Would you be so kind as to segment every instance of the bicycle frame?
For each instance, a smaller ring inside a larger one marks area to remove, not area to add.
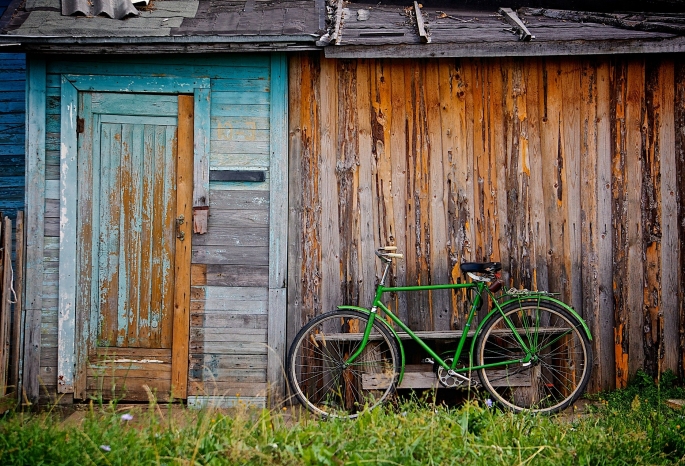
[[[588,337],[592,339],[589,329],[583,320],[574,310],[564,303],[553,298],[546,294],[532,292],[524,297],[515,297],[501,304],[488,287],[487,282],[483,281],[450,284],[386,287],[385,282],[391,265],[390,261],[384,259],[386,266],[381,281],[378,286],[371,310],[354,306],[339,306],[338,309],[352,309],[368,313],[369,317],[360,346],[347,360],[345,364],[350,365],[357,359],[367,345],[373,324],[380,310],[384,315],[388,317],[403,331],[432,357],[434,361],[445,369],[457,373],[463,373],[485,368],[499,367],[514,364],[529,364],[536,349],[528,347],[516,330],[514,325],[503,312],[503,307],[512,302],[521,301],[529,299],[548,300],[564,307],[581,323]],[[383,304],[382,297],[385,293],[442,290],[475,290],[475,296],[468,314],[467,319],[450,364],[441,357]],[[474,366],[473,359],[476,337],[485,323],[498,312],[502,315],[505,322],[525,352],[525,358]],[[485,296],[489,297],[495,306],[480,323],[472,339],[469,352],[469,363],[467,367],[457,368],[460,357],[465,347],[472,321]],[[392,331],[400,347],[402,358],[402,368],[398,383],[402,380],[404,372],[404,350],[397,331],[384,319],[380,318],[383,323]]]

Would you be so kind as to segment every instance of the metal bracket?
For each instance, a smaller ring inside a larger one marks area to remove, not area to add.
[[[185,220],[184,215],[180,215],[176,220],[176,237],[182,241],[185,239],[185,233],[181,228],[181,227],[185,222]]]
[[[513,33],[517,34],[520,41],[529,41],[535,38],[526,27],[517,14],[510,8],[500,8],[498,12],[503,15],[505,19],[514,29]]]

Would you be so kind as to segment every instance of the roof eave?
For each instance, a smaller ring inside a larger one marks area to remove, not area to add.
[[[517,42],[459,43],[402,44],[368,46],[360,45],[330,45],[325,48],[325,57],[330,58],[441,58],[491,57],[524,57],[625,54],[666,53],[685,53],[685,37],[674,37],[649,40],[645,39],[593,41],[577,40],[573,41]]]
[[[0,50],[6,51],[75,54],[100,53],[104,52],[125,54],[136,53],[190,53],[236,51],[267,51],[312,50],[321,49],[315,45],[319,36],[305,35],[290,35],[268,36],[246,35],[186,36],[121,37],[62,36],[0,36]]]

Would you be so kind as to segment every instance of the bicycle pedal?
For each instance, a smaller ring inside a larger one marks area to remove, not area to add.
[[[430,358],[425,358],[420,361],[424,364],[435,364],[434,360]]]

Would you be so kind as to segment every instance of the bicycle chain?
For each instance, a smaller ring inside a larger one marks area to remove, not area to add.
[[[550,296],[556,293],[551,293],[547,291],[531,291],[527,289],[519,289],[511,288],[503,293],[506,295],[515,296],[537,295]]]

